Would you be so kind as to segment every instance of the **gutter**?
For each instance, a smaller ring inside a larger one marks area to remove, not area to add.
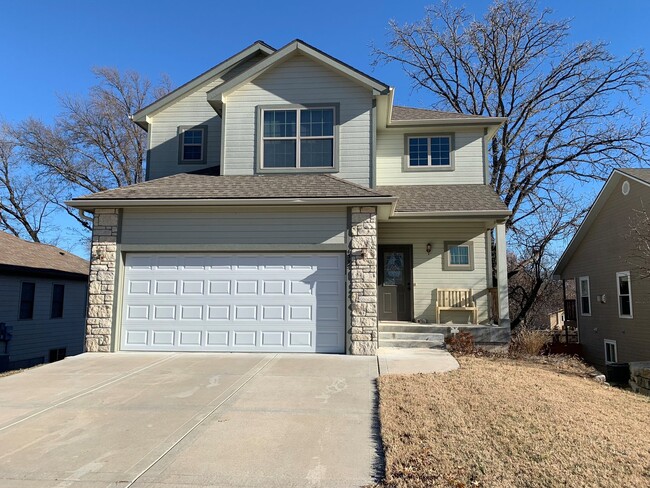
[[[449,218],[468,217],[466,218],[479,217],[484,218],[488,217],[500,219],[509,217],[512,213],[510,210],[494,211],[496,210],[478,210],[474,211],[448,211],[426,212],[395,212],[390,216],[397,218],[403,217],[407,218],[426,217],[436,217]]]
[[[381,197],[360,197],[310,198],[274,198],[252,199],[139,199],[75,199],[63,202],[68,206],[79,209],[114,208],[165,206],[258,206],[262,205],[277,206],[304,205],[351,205],[360,206],[390,205],[394,209],[398,197],[389,196]]]

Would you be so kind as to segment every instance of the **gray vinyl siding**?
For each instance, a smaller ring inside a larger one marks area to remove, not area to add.
[[[148,176],[149,180],[183,172],[191,171],[211,166],[219,165],[220,157],[221,119],[207,101],[205,93],[223,82],[220,78],[211,81],[153,116],[150,128],[150,138],[149,169]],[[179,164],[178,127],[198,126],[203,125],[208,127],[207,142],[207,162],[202,164]]]
[[[483,225],[472,223],[382,222],[378,224],[378,244],[411,244],[413,248],[413,300],[415,320],[423,318],[430,323],[435,322],[435,304],[437,288],[472,288],[479,311],[479,323],[486,323],[488,319],[487,308],[487,287],[486,230]],[[474,251],[474,271],[443,271],[444,241],[472,241]],[[460,312],[444,312],[441,317],[442,322],[465,323],[468,318],[468,313]],[[427,242],[432,244],[431,255],[426,253]]]
[[[646,209],[650,203],[650,188],[642,184],[629,180],[631,186],[629,194],[625,196],[621,193],[620,184],[613,191],[607,200],[565,268],[562,277],[566,279],[588,276],[590,282],[591,316],[580,316],[580,305],[578,297],[578,316],[580,340],[585,359],[602,370],[605,366],[604,339],[616,340],[619,362],[650,360],[650,280],[640,280],[639,275],[627,261],[626,257],[632,245],[628,237],[630,230],[630,219],[634,214],[632,209],[640,209],[643,203]],[[633,313],[633,319],[619,318],[616,272],[630,271]],[[596,296],[606,294],[606,303],[597,302]]]
[[[248,175],[256,173],[256,107],[261,105],[286,104],[312,104],[333,103],[340,104],[339,157],[339,172],[334,174],[340,177],[365,186],[370,186],[370,173],[372,92],[349,79],[301,55],[296,55],[228,95],[226,100],[225,153],[222,173],[226,175]]]
[[[320,209],[308,208],[285,209],[263,208],[180,208],[150,209],[145,210],[125,209],[123,216],[121,243],[126,245],[131,244],[156,245],[164,244],[187,245],[286,245],[345,244],[346,212],[344,208],[324,208]]]
[[[186,172],[220,164],[221,148],[221,119],[214,109],[207,101],[205,93],[230,79],[264,58],[261,54],[238,65],[219,78],[212,79],[169,106],[154,114],[149,131],[150,148],[148,179],[154,179],[182,172]],[[207,145],[207,162],[200,164],[179,164],[178,127],[196,126],[205,124],[208,128]]]
[[[0,275],[0,320],[13,328],[13,336],[9,343],[10,362],[44,359],[36,362],[47,362],[49,358],[49,350],[57,348],[66,348],[68,356],[82,353],[85,334],[85,320],[87,283],[83,281],[43,278],[26,275]],[[19,320],[21,286],[23,281],[35,283],[35,291],[34,314],[32,319]],[[51,310],[52,290],[53,284],[65,284],[63,318],[50,319]]]
[[[402,170],[405,153],[405,134],[423,134],[450,133],[450,127],[433,130],[417,128],[395,128],[379,131],[377,135],[377,185],[420,185],[443,184],[484,184],[484,166],[483,155],[482,130],[469,130],[457,129],[453,131],[455,146],[455,165],[453,171],[424,171],[410,172]]]

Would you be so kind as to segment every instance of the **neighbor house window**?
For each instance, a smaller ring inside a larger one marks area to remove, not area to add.
[[[590,290],[589,277],[579,277],[580,307],[581,315],[586,316],[591,316],[590,297]]]
[[[193,127],[179,127],[179,162],[184,163],[206,163],[206,152],[207,126],[195,126]]]
[[[616,341],[612,340],[604,339],[605,351],[605,360],[606,364],[617,363],[617,346]]]
[[[632,306],[631,291],[630,272],[628,271],[616,273],[617,283],[618,302],[619,318],[633,318]]]
[[[335,118],[336,112],[334,107],[320,107],[308,108],[300,107],[287,109],[262,109],[261,114],[262,124],[261,165],[263,169],[292,168],[334,168],[336,143],[335,138]]]
[[[448,271],[453,270],[474,270],[473,249],[473,242],[453,242],[449,241],[444,243],[445,247],[445,252],[443,258],[443,269]]]
[[[64,297],[64,293],[65,287],[61,284],[53,284],[52,294],[51,313],[51,318],[63,318]]]
[[[32,319],[33,317],[34,306],[35,296],[35,283],[27,282],[22,282],[20,301],[19,319]]]
[[[417,135],[406,136],[406,169],[450,169],[453,165],[453,139],[451,135],[439,135],[435,136]]]

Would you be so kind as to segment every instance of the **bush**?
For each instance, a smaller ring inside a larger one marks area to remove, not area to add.
[[[548,342],[548,336],[544,331],[524,328],[522,327],[517,330],[511,340],[510,347],[510,354],[514,356],[523,355],[536,356],[541,354],[545,348]]]
[[[473,354],[475,351],[474,337],[471,333],[466,331],[455,333],[445,339],[445,342],[449,351],[461,354]]]

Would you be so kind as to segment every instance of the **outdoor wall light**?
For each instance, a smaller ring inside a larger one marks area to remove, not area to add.
[[[427,243],[426,246],[426,251],[428,255],[431,253],[432,249],[432,245],[431,243]]]

